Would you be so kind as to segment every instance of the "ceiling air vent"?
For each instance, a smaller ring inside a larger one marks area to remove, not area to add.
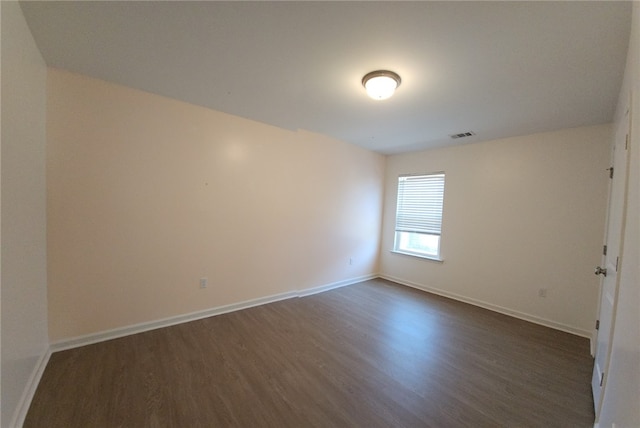
[[[469,132],[465,132],[456,134],[449,135],[452,139],[456,139],[468,137],[476,135],[475,134],[475,133],[471,131],[467,131]]]

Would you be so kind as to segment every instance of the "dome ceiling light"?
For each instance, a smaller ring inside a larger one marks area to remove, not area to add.
[[[400,85],[401,79],[399,75],[391,71],[385,70],[376,70],[378,71],[373,71],[365,75],[362,80],[362,83],[370,97],[376,100],[383,100],[391,97]]]

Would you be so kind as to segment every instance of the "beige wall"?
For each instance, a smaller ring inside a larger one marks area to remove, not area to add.
[[[49,334],[53,342],[83,335],[268,296],[316,287],[377,273],[384,166],[384,156],[313,133],[289,131],[52,68],[48,75],[48,170]],[[199,278],[208,277],[209,287],[199,289]]]
[[[604,170],[608,167],[611,127],[604,125],[527,136],[388,157],[380,273],[387,277],[559,328],[589,336],[594,324],[599,280],[592,272],[600,260],[608,181]],[[398,174],[445,171],[446,177],[441,251],[444,264],[392,253]],[[539,288],[547,288],[547,298],[538,297]]]
[[[20,423],[19,418],[26,410],[28,399],[22,399],[35,388],[34,378],[48,350],[47,325],[45,182],[45,123],[46,67],[30,33],[18,3],[1,1],[2,98],[1,119],[2,123],[1,140],[1,325],[1,425],[6,428]]]
[[[610,365],[606,370],[606,380],[603,393],[603,401],[598,427],[640,427],[640,408],[637,401],[640,393],[640,203],[640,2],[633,2],[632,28],[624,80],[620,94],[619,106],[616,117],[620,119],[626,110],[629,95],[632,91],[630,147],[629,179],[626,219],[626,226],[619,278],[618,300],[614,327]]]

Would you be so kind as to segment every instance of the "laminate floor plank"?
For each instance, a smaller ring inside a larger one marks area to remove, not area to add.
[[[52,354],[26,418],[24,427],[179,427],[593,427],[594,416],[590,385],[593,362],[586,339],[396,284],[385,280],[376,279],[307,297],[278,302]]]

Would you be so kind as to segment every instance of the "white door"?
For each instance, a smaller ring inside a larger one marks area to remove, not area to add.
[[[614,325],[618,284],[618,267],[622,260],[622,238],[624,231],[624,215],[626,202],[629,122],[629,111],[620,123],[616,131],[613,158],[613,167],[606,230],[606,253],[603,257],[603,266],[596,268],[596,274],[602,274],[599,316],[599,326],[596,343],[594,368],[592,378],[592,386],[596,419],[598,418],[602,399],[602,392],[606,381],[606,377],[611,347],[611,341]]]

